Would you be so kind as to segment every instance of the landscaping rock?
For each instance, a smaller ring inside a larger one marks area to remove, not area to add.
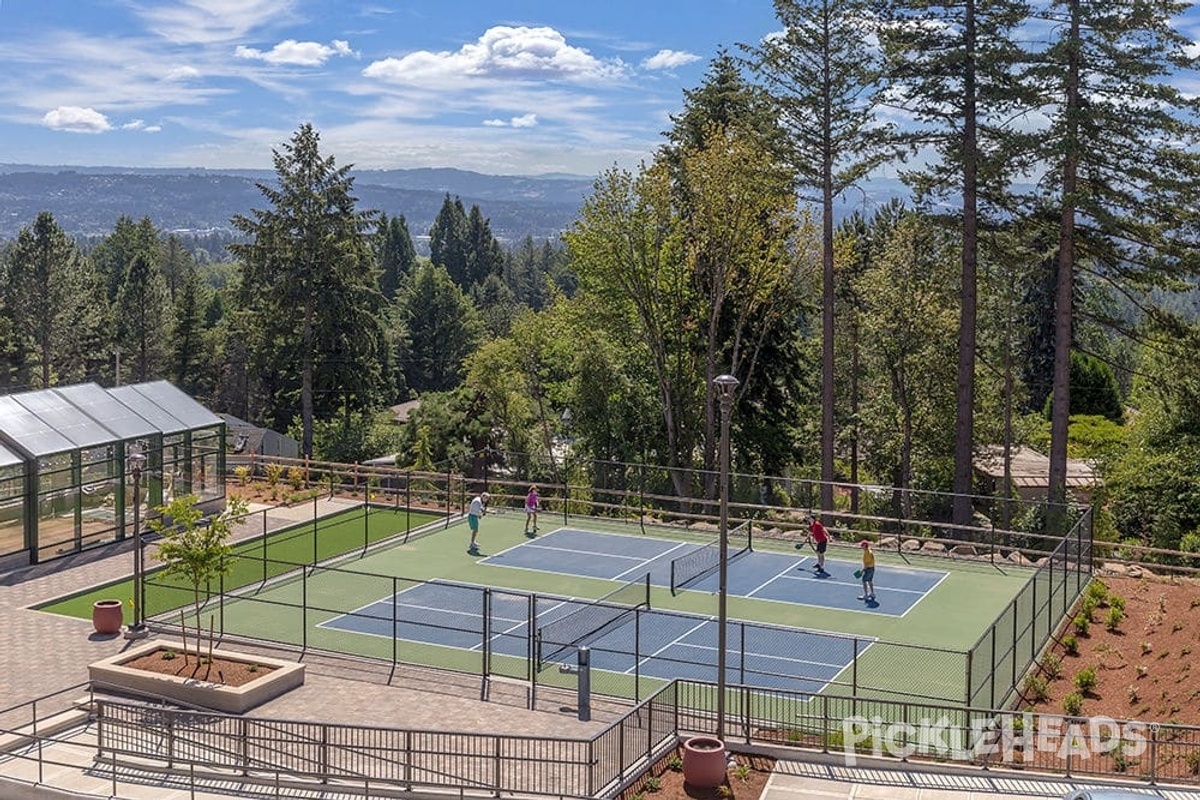
[[[921,541],[916,539],[906,539],[901,545],[901,550],[905,552],[915,552],[921,550]]]
[[[922,552],[935,555],[944,555],[946,551],[945,545],[939,542],[930,541],[926,541],[921,548]]]
[[[950,555],[956,557],[961,557],[968,558],[977,556],[978,554],[975,547],[972,545],[963,544],[965,545],[957,545],[950,549]]]

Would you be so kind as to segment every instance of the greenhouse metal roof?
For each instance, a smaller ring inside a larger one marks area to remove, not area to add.
[[[160,434],[172,434],[221,424],[221,419],[165,380],[105,389],[93,383],[41,390],[0,397],[0,436],[11,449],[24,452],[29,457],[38,457]]]

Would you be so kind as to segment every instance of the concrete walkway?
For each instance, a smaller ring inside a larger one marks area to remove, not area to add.
[[[627,708],[620,704],[595,703],[592,722],[577,721],[569,695],[540,691],[537,711],[526,709],[521,688],[498,684],[489,702],[479,700],[479,679],[426,670],[397,670],[348,659],[306,657],[306,685],[255,710],[257,716],[408,728],[573,737],[590,736],[603,728]],[[91,586],[128,577],[133,563],[129,544],[62,559],[52,563],[0,573],[0,612],[5,620],[0,655],[0,710],[18,708],[0,715],[0,728],[13,729],[22,724],[22,704],[87,682],[87,664],[121,652],[130,644],[119,636],[94,635],[90,622],[34,611],[29,606]],[[788,751],[789,760],[779,761],[762,800],[893,798],[897,800],[951,800],[955,798],[1059,798],[1076,784],[1021,776],[1009,778],[993,773],[921,773],[889,766],[883,769],[847,768],[825,757]],[[44,761],[62,761],[71,766],[49,766],[39,773],[36,747],[25,750],[26,759],[0,756],[0,799],[15,800],[76,797],[162,800],[276,796],[274,792],[240,784],[236,779],[193,792],[150,773],[138,775],[123,771],[115,784],[111,772],[94,764],[95,730],[91,725],[74,732],[72,739],[43,749]],[[1200,800],[1198,792],[1165,792],[1153,795],[1181,800]],[[344,509],[344,501],[321,500],[322,513]],[[333,797],[329,793],[311,788],[288,796]]]

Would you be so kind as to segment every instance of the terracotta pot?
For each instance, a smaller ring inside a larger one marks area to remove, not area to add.
[[[708,789],[717,787],[724,783],[727,771],[726,752],[722,741],[713,737],[705,736],[697,736],[686,740],[683,745],[683,773],[685,783],[697,789]]]
[[[101,634],[115,634],[120,632],[123,622],[123,603],[119,600],[99,600],[94,603],[92,618],[95,631]]]

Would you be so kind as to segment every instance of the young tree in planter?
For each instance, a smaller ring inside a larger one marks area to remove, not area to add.
[[[206,520],[195,495],[185,495],[157,508],[158,514],[147,521],[147,526],[162,537],[157,556],[166,565],[163,571],[165,576],[182,578],[192,587],[198,659],[202,637],[201,612],[201,587],[229,572],[232,567],[231,557],[233,548],[229,541],[233,526],[244,518],[248,511],[246,499],[229,497],[226,510]],[[185,665],[188,656],[184,647]]]

